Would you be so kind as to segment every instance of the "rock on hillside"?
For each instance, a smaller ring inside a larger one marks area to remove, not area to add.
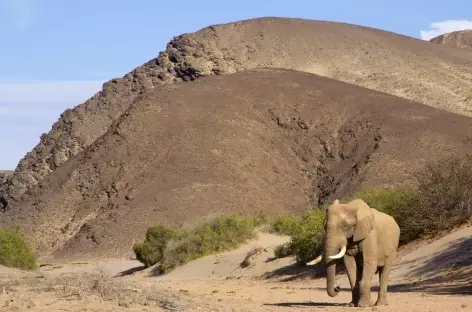
[[[408,185],[413,182],[412,173],[426,162],[453,153],[472,151],[470,118],[400,98],[312,74],[282,69],[261,69],[220,76],[205,77],[189,83],[159,86],[142,94],[105,134],[84,150],[53,172],[19,204],[2,215],[0,222],[4,224],[19,224],[26,230],[42,255],[53,253],[60,257],[119,256],[131,251],[133,240],[142,238],[147,227],[159,221],[178,226],[211,214],[233,211],[251,214],[261,210],[270,214],[302,212],[309,208],[310,204],[350,195],[364,185]]]
[[[7,176],[11,175],[14,172],[12,171],[4,170],[0,170],[0,185],[2,185],[6,183],[7,181]]]
[[[260,18],[208,27],[196,32],[175,37],[158,57],[135,69],[120,79],[114,79],[104,84],[103,89],[85,103],[64,112],[48,134],[43,135],[39,144],[21,160],[14,175],[0,187],[0,211],[12,208],[21,196],[92,143],[106,132],[114,121],[118,119],[138,95],[159,85],[192,80],[205,76],[232,73],[254,68],[267,67],[293,69],[317,74],[392,94],[458,113],[472,116],[470,93],[472,77],[472,54],[440,45],[431,46],[428,42],[375,29],[339,23],[283,18]]]
[[[461,31],[458,31],[444,34],[434,38],[429,41],[433,43],[448,45],[460,48],[472,49],[472,30],[465,30]]]

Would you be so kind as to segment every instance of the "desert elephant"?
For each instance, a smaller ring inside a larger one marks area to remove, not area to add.
[[[352,290],[352,300],[349,306],[368,307],[373,306],[370,292],[372,277],[379,271],[380,288],[376,305],[387,305],[387,287],[389,274],[396,259],[400,233],[399,227],[393,217],[368,206],[363,200],[357,199],[342,205],[337,199],[327,208],[325,222],[326,237],[324,253],[327,265],[327,293],[332,297],[336,296],[340,290],[339,286],[335,286],[335,277],[336,259],[344,258],[344,262]],[[311,265],[321,262],[322,256],[318,258],[306,264]]]

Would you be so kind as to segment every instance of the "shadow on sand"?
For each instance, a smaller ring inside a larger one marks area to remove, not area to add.
[[[348,304],[335,303],[321,302],[284,302],[282,303],[267,304],[263,304],[264,306],[268,306],[289,307],[320,307],[318,308],[327,307],[348,307]]]
[[[443,251],[436,253],[429,257],[425,264],[412,271],[407,277],[413,279],[420,278],[420,281],[389,286],[389,291],[394,292],[422,292],[438,294],[465,294],[472,295],[472,237],[459,239],[453,242]]]
[[[449,295],[453,294],[472,295],[472,238],[463,238],[450,243],[446,249],[430,256],[424,264],[410,272],[405,278],[416,281],[390,285],[388,289],[389,292],[421,292],[435,294],[442,294]],[[282,282],[287,282],[304,279],[314,279],[326,277],[326,265],[322,263],[312,267],[302,266],[294,264],[264,274],[264,279],[277,279]],[[337,266],[337,275],[346,273],[341,260]],[[378,287],[376,286],[372,287],[372,292],[378,292]],[[373,277],[373,281],[378,281],[378,273]],[[413,265],[415,261],[409,263],[404,263],[401,265]],[[348,288],[341,290],[350,291]],[[319,289],[325,289],[320,286]]]
[[[296,264],[292,264],[266,273],[262,276],[266,279],[278,279],[282,282],[287,282],[297,280],[310,279],[314,279],[326,277],[326,263],[321,263],[313,266],[305,266]],[[342,261],[338,261],[336,268],[336,274],[344,274],[345,270],[344,265]]]
[[[142,265],[143,266],[138,266],[121,272],[115,275],[115,277],[122,277],[130,275],[133,275],[135,273],[146,269],[146,266]]]

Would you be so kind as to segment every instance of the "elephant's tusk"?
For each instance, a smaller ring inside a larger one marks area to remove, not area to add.
[[[333,256],[329,256],[330,259],[339,259],[343,257],[346,251],[346,246],[343,246],[341,249],[341,250],[338,254]]]
[[[308,265],[314,265],[320,262],[321,262],[322,258],[322,255],[319,256],[315,259],[305,264]]]

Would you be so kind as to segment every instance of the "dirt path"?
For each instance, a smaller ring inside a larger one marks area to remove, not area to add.
[[[326,294],[325,278],[314,278],[320,273],[313,269],[299,268],[293,265],[294,260],[290,258],[272,260],[273,248],[289,239],[260,232],[257,239],[231,252],[205,257],[178,268],[165,276],[153,276],[152,268],[143,270],[139,261],[124,259],[112,259],[107,261],[60,264],[44,266],[38,272],[26,274],[18,271],[3,268],[0,272],[1,283],[6,287],[5,293],[0,292],[0,311],[233,311],[353,311],[346,305],[350,300],[349,284],[345,275],[337,276],[342,290],[334,299]],[[401,311],[405,312],[442,311],[472,311],[472,226],[455,232],[429,244],[410,245],[411,252],[406,248],[392,273],[392,281],[389,290],[389,306],[361,309],[368,311]],[[243,261],[249,251],[259,247],[260,252],[253,257],[250,266],[242,269],[239,264]],[[377,276],[373,280],[372,299],[377,299]]]

